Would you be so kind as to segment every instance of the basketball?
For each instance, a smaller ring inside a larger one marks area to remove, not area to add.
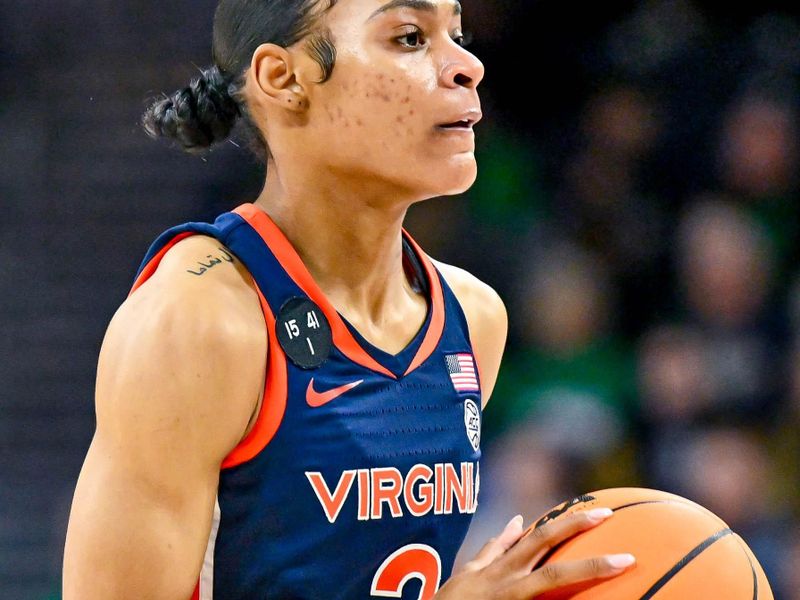
[[[544,594],[541,598],[547,600],[573,599],[578,600],[723,600],[771,600],[773,595],[763,570],[747,544],[721,519],[705,508],[680,496],[656,490],[639,488],[616,488],[593,492],[564,503],[544,515],[529,527],[525,535],[537,527],[576,511],[605,507],[615,512],[607,521],[570,539],[552,550],[535,567],[558,561],[581,559],[615,553],[632,553],[636,558],[636,564],[623,574],[593,585],[589,583]]]

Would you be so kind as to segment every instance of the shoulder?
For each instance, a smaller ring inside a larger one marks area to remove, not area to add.
[[[492,287],[464,269],[435,260],[431,258],[432,263],[436,266],[456,296],[468,322],[470,337],[481,377],[483,404],[487,403],[494,387],[505,347],[508,329],[508,319],[506,307],[501,297]]]
[[[181,372],[191,364],[210,372],[202,377],[218,374],[229,391],[220,399],[219,406],[205,406],[205,414],[216,413],[219,418],[230,419],[238,441],[246,435],[263,388],[267,348],[266,326],[255,285],[249,272],[240,260],[215,238],[204,235],[193,235],[179,241],[166,252],[154,273],[126,299],[116,312],[109,326],[107,337],[127,338],[120,343],[120,350],[139,361],[138,369],[151,368],[140,363],[150,360],[147,356],[159,356],[159,364],[151,366],[159,372],[170,371],[182,380]],[[187,390],[191,388],[190,381],[185,380]],[[201,264],[211,265],[203,271]]]
[[[157,295],[163,303],[173,303],[177,309],[204,311],[215,311],[220,319],[218,326],[241,326],[247,328],[259,325],[263,331],[264,326],[260,303],[254,282],[246,266],[224,245],[212,236],[197,234],[178,241],[164,255],[154,273],[131,297],[149,298]]]
[[[469,327],[486,325],[499,328],[507,328],[507,312],[504,302],[497,292],[492,287],[464,269],[431,258],[431,260],[439,270],[456,295],[469,321]]]
[[[176,282],[182,281],[196,282],[198,286],[207,285],[227,293],[237,293],[247,296],[249,290],[253,293],[252,279],[247,269],[238,257],[219,240],[209,235],[195,234],[179,240],[166,252],[152,278],[170,279]]]

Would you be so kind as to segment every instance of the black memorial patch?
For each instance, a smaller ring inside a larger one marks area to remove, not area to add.
[[[294,364],[303,369],[313,369],[319,367],[328,357],[332,348],[332,335],[330,325],[321,309],[308,298],[296,296],[289,299],[281,306],[276,322],[276,331],[279,342],[285,353]]]

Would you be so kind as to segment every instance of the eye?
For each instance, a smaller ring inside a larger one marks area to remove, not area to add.
[[[409,31],[404,35],[394,39],[398,41],[405,39],[412,39],[417,40],[424,39],[423,33],[421,29],[417,28]],[[418,48],[421,47],[417,44],[409,44],[401,42],[401,45],[412,48]]]
[[[425,38],[424,34],[421,29],[415,27],[414,30],[409,31],[404,35],[394,39],[398,41],[406,39],[412,39],[417,41],[417,43],[410,43],[399,42],[404,46],[411,48],[418,48],[422,46],[420,40],[424,40]],[[465,32],[456,36],[452,39],[463,48],[468,46],[472,42],[473,38],[471,32]]]

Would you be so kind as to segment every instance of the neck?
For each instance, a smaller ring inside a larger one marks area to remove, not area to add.
[[[402,315],[417,296],[406,279],[402,264],[402,224],[411,201],[397,201],[399,194],[387,189],[385,184],[371,186],[363,177],[348,180],[337,173],[336,177],[282,169],[270,161],[265,185],[255,204],[267,213],[290,241],[317,284],[336,309],[352,322],[368,320],[377,325]]]

